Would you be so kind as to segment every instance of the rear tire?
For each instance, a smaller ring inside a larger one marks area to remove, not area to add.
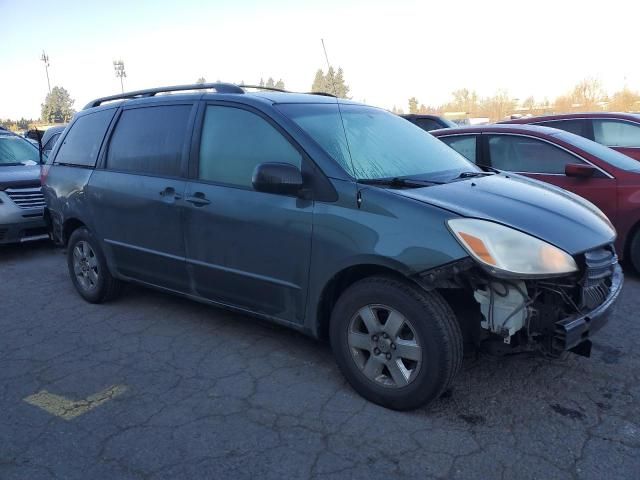
[[[77,291],[89,303],[101,303],[116,297],[121,292],[122,283],[113,277],[109,271],[104,255],[97,240],[87,228],[81,226],[71,234],[68,244],[67,255],[67,264],[72,281]]]
[[[355,390],[370,401],[395,410],[409,410],[431,402],[447,390],[462,364],[463,350],[463,339],[459,325],[451,308],[437,292],[427,292],[406,281],[390,277],[376,276],[361,280],[352,285],[341,295],[332,312],[330,327],[330,338],[333,351],[340,370]]]
[[[640,228],[634,234],[629,246],[629,250],[630,262],[637,273],[640,273]]]

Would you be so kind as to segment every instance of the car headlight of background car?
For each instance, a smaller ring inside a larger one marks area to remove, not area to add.
[[[461,244],[473,258],[488,268],[491,272],[499,275],[501,271],[509,275],[538,276],[550,276],[566,274],[577,271],[578,268],[572,256],[560,249],[539,239],[511,228],[493,222],[477,219],[461,218],[452,219],[447,222],[450,229]]]

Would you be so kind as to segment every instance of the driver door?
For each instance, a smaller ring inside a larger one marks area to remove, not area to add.
[[[185,193],[184,225],[187,263],[195,293],[210,300],[293,323],[303,323],[305,308],[311,246],[313,201],[292,196],[254,191],[251,177],[256,166],[265,162],[290,163],[301,168],[303,155],[275,124],[258,112],[244,107],[217,103],[204,105],[199,115],[200,135],[195,135],[192,159],[192,174]]]

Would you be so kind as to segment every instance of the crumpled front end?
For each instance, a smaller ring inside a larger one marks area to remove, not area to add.
[[[623,285],[623,276],[613,245],[608,245],[574,256],[579,270],[566,276],[534,279],[498,278],[490,275],[473,260],[467,259],[437,270],[422,273],[415,279],[425,288],[435,288],[442,292],[446,298],[462,290],[473,294],[464,296],[457,295],[455,301],[449,302],[459,318],[463,331],[472,332],[474,338],[466,340],[477,345],[486,344],[493,352],[506,353],[515,353],[519,351],[540,350],[548,355],[557,356],[566,350],[589,357],[592,336],[607,322]],[[466,308],[460,301],[461,297],[467,299]]]

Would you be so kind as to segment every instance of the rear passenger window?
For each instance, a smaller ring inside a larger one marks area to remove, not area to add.
[[[456,135],[457,136],[440,137],[439,139],[448,145],[469,160],[476,163],[476,135],[471,136],[467,135],[466,136]]]
[[[589,136],[587,129],[587,125],[588,120],[580,119],[574,119],[570,120],[563,120],[551,121],[536,123],[535,125],[543,126],[560,129],[580,136],[587,137]]]
[[[614,147],[640,147],[640,125],[638,124],[616,120],[601,120],[597,119],[593,120],[594,136],[595,141],[604,145]]]
[[[78,117],[71,127],[58,151],[54,164],[60,164],[94,167],[96,162],[99,150],[110,122],[116,110],[114,109],[109,109],[83,115]]]
[[[189,116],[192,110],[192,105],[165,105],[124,110],[116,126],[109,145],[107,156],[106,167],[111,170],[130,172],[162,176],[179,176],[182,154],[184,148]]]
[[[207,106],[201,138],[199,165],[199,179],[232,185],[252,188],[252,174],[257,165],[266,162],[275,162],[292,164],[301,168],[302,156],[281,133],[260,116],[242,109],[222,106]]]

